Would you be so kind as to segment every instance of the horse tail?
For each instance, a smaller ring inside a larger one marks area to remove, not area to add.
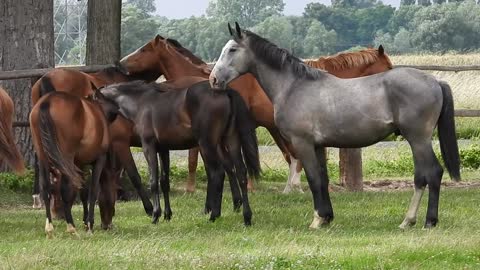
[[[55,87],[54,87],[50,77],[46,76],[43,76],[40,80],[40,90],[39,97],[41,97],[51,92],[52,92],[56,91]]]
[[[51,167],[58,170],[61,174],[69,178],[73,186],[77,188],[81,188],[82,182],[81,172],[75,165],[72,158],[65,158],[60,149],[57,135],[55,125],[49,111],[50,107],[50,102],[46,101],[41,104],[39,112],[40,126],[40,137],[44,152],[49,162]]]
[[[257,178],[260,174],[261,170],[259,158],[258,143],[255,130],[256,126],[255,122],[250,113],[243,99],[236,91],[228,90],[227,92],[232,104],[233,110],[235,128],[238,133],[242,152],[247,171],[250,177]]]
[[[452,91],[448,83],[442,81],[438,81],[441,87],[443,96],[443,103],[441,112],[438,121],[438,132],[442,157],[446,167],[452,180],[457,181],[461,181],[460,170],[460,162],[458,145],[456,136],[454,114],[454,105]]]
[[[1,87],[0,89],[0,152],[0,156],[4,158],[5,162],[18,174],[23,174],[25,170],[25,165],[22,156],[19,151],[16,145],[14,140],[12,126],[14,107],[12,99],[8,95]]]

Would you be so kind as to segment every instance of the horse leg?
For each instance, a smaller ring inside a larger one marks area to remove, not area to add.
[[[314,204],[314,219],[310,226],[313,229],[317,228],[321,225],[330,223],[334,217],[333,210],[329,196],[328,185],[329,180],[328,178],[325,154],[325,147],[318,147],[302,138],[298,137],[294,137],[292,141],[294,148],[304,167],[306,173],[309,186],[312,192]]]
[[[99,191],[99,184],[100,176],[105,166],[106,160],[106,154],[101,154],[93,164],[91,181],[89,189],[88,199],[89,203],[88,215],[88,219],[87,223],[88,233],[93,233],[94,219],[94,212],[95,204],[97,200]]]
[[[83,222],[86,230],[87,228],[88,230],[87,222],[88,224],[88,198],[89,190],[87,186],[85,185],[81,188],[80,193],[80,198],[82,203],[83,209]]]
[[[42,162],[40,162],[39,167],[39,184],[40,192],[42,196],[42,198],[46,206],[45,208],[46,212],[46,217],[45,232],[47,236],[47,238],[52,238],[53,236],[53,232],[54,228],[52,222],[51,210],[49,206],[50,206],[50,183],[48,167]]]
[[[160,151],[161,167],[161,174],[160,183],[162,192],[163,192],[165,204],[164,219],[167,220],[171,220],[172,212],[170,205],[169,193],[170,191],[169,173],[170,171],[170,162],[169,151],[162,151],[161,153]]]
[[[122,165],[127,172],[131,182],[135,188],[141,199],[146,213],[150,216],[152,215],[153,207],[148,195],[143,187],[139,173],[130,151],[129,145],[122,143],[118,143],[112,147],[114,150],[116,155],[119,159]]]
[[[233,208],[235,212],[239,211],[242,204],[242,195],[240,191],[238,179],[235,174],[235,165],[231,156],[230,151],[231,151],[229,146],[227,150],[225,147],[219,147],[219,151],[220,159],[225,170],[228,176],[231,190],[232,194]]]
[[[415,188],[413,197],[412,197],[410,205],[404,220],[399,227],[403,229],[409,226],[413,226],[416,222],[417,214],[420,202],[426,186],[428,183],[429,191],[429,196],[427,214],[425,228],[430,228],[435,226],[438,221],[438,207],[440,187],[443,170],[436,157],[431,144],[431,141],[427,141],[423,143],[411,143],[411,146],[414,158],[415,170],[415,174],[414,178]]]
[[[285,159],[289,165],[289,174],[286,185],[284,189],[283,193],[287,194],[296,189],[300,192],[303,193],[300,182],[301,171],[302,169],[301,164],[298,160],[293,157],[288,148],[287,143],[280,133],[277,128],[270,128],[268,130],[274,140],[279,148],[282,152]]]
[[[38,158],[35,152],[34,171],[34,179],[33,192],[32,196],[33,202],[32,208],[35,209],[40,209],[43,207],[43,203],[40,196],[40,185],[39,180],[40,168]]]
[[[203,159],[205,163],[207,174],[208,179],[207,186],[207,198],[205,211],[211,210],[210,221],[215,221],[221,214],[221,205],[223,189],[223,184],[225,176],[225,171],[222,165],[219,161],[219,158],[216,150],[216,146],[214,146],[207,142],[201,140],[199,143],[202,154]]]
[[[63,206],[65,214],[65,220],[67,224],[67,230],[66,228],[67,233],[70,233],[76,235],[76,229],[74,223],[74,222],[71,211],[72,206],[75,199],[75,192],[73,192],[70,182],[68,178],[64,176],[61,176],[60,183],[60,192],[63,204]]]
[[[191,193],[195,192],[196,171],[197,170],[198,160],[199,148],[197,147],[195,148],[189,149],[188,156],[188,178],[185,190],[187,191],[185,192]]]
[[[159,176],[158,165],[158,160],[155,141],[152,139],[148,140],[142,140],[142,146],[143,150],[149,169],[150,179],[150,183],[151,191],[153,199],[153,208],[152,223],[157,225],[162,210],[161,210],[159,194],[159,185],[158,180]]]
[[[248,195],[247,178],[247,172],[245,164],[242,156],[240,143],[237,136],[229,138],[228,149],[231,157],[229,158],[233,160],[234,166],[235,177],[239,186],[240,186],[242,199],[243,211],[244,222],[245,226],[250,226],[252,223],[252,212],[249,203]]]

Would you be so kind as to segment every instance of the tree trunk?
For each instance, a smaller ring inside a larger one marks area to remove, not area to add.
[[[87,39],[86,58],[86,65],[101,64],[113,64],[115,61],[120,60],[120,40],[121,12],[122,0],[89,0],[88,3]]]
[[[5,71],[38,68],[54,67],[54,40],[53,7],[53,0],[30,1],[24,0],[0,0],[0,70]],[[31,91],[32,79],[20,79],[12,80],[0,81],[0,84],[6,89],[13,100],[15,105],[15,117],[14,121],[28,121],[31,108]],[[34,154],[29,127],[17,127],[14,132],[17,143],[26,162],[30,166],[34,164]]]
[[[346,187],[348,190],[355,191],[363,191],[363,180],[362,163],[362,159],[361,148],[349,148],[347,149],[339,149],[340,167],[340,176],[342,185]]]

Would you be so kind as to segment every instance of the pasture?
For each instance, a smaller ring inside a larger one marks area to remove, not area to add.
[[[118,203],[113,231],[101,231],[97,222],[93,236],[89,236],[81,229],[77,238],[65,232],[65,222],[54,221],[55,239],[47,240],[43,229],[45,222],[44,211],[30,209],[30,196],[1,190],[2,206],[0,210],[2,225],[0,232],[0,269],[98,269],[102,268],[119,269],[332,269],[476,269],[480,266],[480,226],[477,215],[480,202],[480,189],[443,188],[440,203],[440,225],[432,230],[422,230],[422,223],[406,231],[398,230],[412,193],[411,188],[405,191],[367,192],[360,193],[334,192],[332,196],[336,217],[331,225],[314,231],[307,229],[311,219],[311,193],[285,195],[280,193],[284,183],[261,182],[257,191],[250,196],[254,213],[253,226],[247,229],[243,224],[241,214],[232,212],[230,195],[223,197],[223,216],[213,224],[201,212],[205,196],[204,187],[194,195],[186,195],[181,190],[183,183],[176,182],[172,198],[173,218],[170,222],[161,221],[158,225],[150,225],[150,219],[144,215],[140,202]],[[76,205],[73,212],[76,224],[80,225],[81,209]],[[424,221],[426,204],[424,200],[419,213],[419,221]],[[100,220],[96,209],[96,221]]]

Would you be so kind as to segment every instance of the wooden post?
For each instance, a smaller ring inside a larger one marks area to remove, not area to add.
[[[27,69],[34,67],[54,67],[54,35],[53,12],[53,0],[30,1],[24,0],[0,0],[0,7],[0,55],[0,71],[18,70]],[[13,100],[15,105],[15,121],[27,122],[31,108],[31,79],[19,79],[17,80],[0,81],[1,85],[6,89]],[[27,165],[34,165],[34,152],[29,128],[18,128],[14,130],[16,139],[20,150],[25,159]]]
[[[89,0],[88,3],[87,39],[86,56],[86,65],[101,64],[113,64],[115,61],[120,60],[120,40],[121,14],[122,0]]]
[[[351,191],[363,191],[363,180],[362,163],[362,159],[361,148],[349,148],[347,149],[339,149],[340,167],[340,178],[341,184]]]

